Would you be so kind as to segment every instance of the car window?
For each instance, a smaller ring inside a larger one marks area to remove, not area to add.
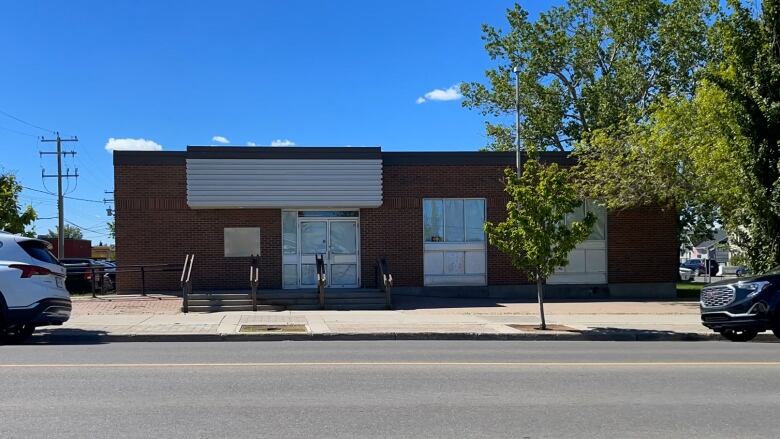
[[[17,244],[29,255],[35,259],[46,263],[55,264],[59,264],[59,262],[55,256],[50,252],[44,243],[36,241],[22,241]]]

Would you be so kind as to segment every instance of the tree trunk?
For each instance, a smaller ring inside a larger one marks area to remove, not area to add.
[[[542,280],[541,278],[537,278],[537,287],[538,299],[540,310],[541,324],[540,329],[545,330],[547,329],[546,324],[544,310],[544,296]]]

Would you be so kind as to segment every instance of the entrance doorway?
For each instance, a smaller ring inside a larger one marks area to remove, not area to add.
[[[327,286],[331,288],[357,288],[360,284],[359,227],[358,211],[298,211],[297,216],[297,225],[296,230],[298,245],[296,260],[298,279],[297,285],[286,284],[285,288],[313,288],[317,286],[316,265],[316,256],[322,254],[325,264]],[[348,212],[352,217],[345,217]]]

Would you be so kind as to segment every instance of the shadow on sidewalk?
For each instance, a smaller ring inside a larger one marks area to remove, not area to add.
[[[511,304],[537,304],[536,299],[512,298],[483,298],[461,297],[417,296],[393,295],[393,309],[400,310],[432,309],[443,308],[470,308],[493,307],[503,308]],[[621,298],[565,299],[554,299],[545,299],[545,303],[603,303],[607,304],[613,302],[634,303],[638,305],[662,302],[666,305],[686,309],[699,309],[699,301],[670,299],[660,300]]]
[[[618,328],[610,327],[594,327],[578,332],[589,340],[628,341],[694,341],[715,340],[726,341],[726,339],[719,335],[714,333],[681,332],[675,331],[644,329]],[[771,334],[758,334],[760,335],[751,342],[772,343],[776,343],[780,341]]]
[[[100,330],[86,330],[74,328],[43,328],[36,331],[33,336],[19,344],[30,345],[37,345],[41,344],[54,345],[85,345],[104,344],[108,343],[107,332]]]

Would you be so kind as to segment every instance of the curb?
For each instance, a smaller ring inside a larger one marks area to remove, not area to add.
[[[241,334],[236,333],[214,334],[88,334],[54,330],[34,335],[26,342],[33,344],[95,344],[133,342],[230,342],[263,341],[345,341],[446,340],[545,341],[635,341],[641,342],[652,341],[703,341],[726,340],[716,333],[683,333],[628,330],[605,333],[568,333],[564,332],[546,333],[479,333],[460,332],[440,333],[427,332],[379,333],[305,333]],[[770,334],[760,334],[754,341],[759,342],[780,342],[777,338]]]

